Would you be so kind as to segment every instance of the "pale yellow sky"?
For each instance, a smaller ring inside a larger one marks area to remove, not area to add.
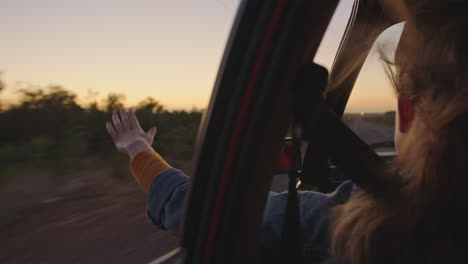
[[[210,97],[219,64],[239,0],[180,0],[176,1],[148,0],[127,1],[123,0],[2,0],[0,30],[1,34],[0,66],[7,88],[0,96],[4,102],[16,99],[18,89],[29,85],[46,86],[53,84],[60,85],[77,94],[82,103],[103,99],[110,92],[126,94],[126,105],[133,105],[149,96],[154,98],[170,109],[206,108]],[[379,112],[394,109],[394,97],[379,63],[368,62],[351,98],[347,112]],[[350,12],[353,0],[343,0],[322,44],[315,61],[330,68]]]

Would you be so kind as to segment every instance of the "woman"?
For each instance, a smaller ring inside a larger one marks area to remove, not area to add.
[[[386,177],[395,183],[396,189],[384,197],[374,197],[358,190],[347,203],[341,204],[349,198],[354,189],[352,183],[346,183],[331,195],[309,192],[300,192],[302,230],[304,234],[306,261],[326,262],[331,260],[327,247],[331,224],[332,261],[338,263],[445,263],[461,262],[464,258],[465,241],[468,241],[467,217],[468,199],[464,192],[468,185],[467,165],[468,155],[468,5],[463,3],[451,4],[443,4],[422,12],[408,20],[397,52],[395,65],[389,64],[398,95],[398,112],[396,135],[398,157]],[[120,115],[114,114],[112,124],[107,122],[107,128],[118,149],[130,155],[133,174],[144,190],[148,192],[148,217],[158,226],[177,233],[189,179],[181,172],[170,167],[151,147],[156,131],[155,127],[146,134],[140,127],[134,112],[121,110]],[[284,194],[270,194],[265,210],[262,231],[262,237],[265,248],[276,248],[281,238],[281,225],[286,198]]]
[[[452,2],[445,1],[441,4],[422,10],[408,21],[397,51],[394,68],[390,63],[391,75],[398,94],[398,119],[395,139],[398,155],[388,176],[390,180],[400,183],[401,187],[392,195],[378,199],[359,191],[348,203],[335,208],[332,244],[334,259],[337,263],[455,263],[466,262],[465,250],[468,239],[467,217],[468,197],[465,193],[468,183],[468,3],[460,1]]]

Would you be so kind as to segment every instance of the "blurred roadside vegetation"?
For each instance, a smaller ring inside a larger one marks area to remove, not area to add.
[[[69,170],[87,169],[98,164],[109,164],[114,167],[114,178],[122,178],[129,174],[128,161],[125,156],[117,152],[110,137],[105,128],[105,123],[110,120],[112,112],[124,106],[125,95],[112,93],[107,96],[100,105],[95,101],[84,106],[79,104],[77,96],[73,93],[60,86],[52,86],[45,88],[30,88],[19,90],[20,99],[16,104],[8,105],[0,105],[0,184],[7,182],[13,177],[25,170],[35,169],[61,172]],[[156,125],[159,129],[153,146],[170,161],[178,162],[190,160],[202,114],[202,110],[182,111],[169,111],[155,99],[149,97],[133,107],[144,130]],[[0,81],[0,92],[5,89],[4,83]]]
[[[44,88],[31,87],[19,90],[20,98],[15,105],[0,105],[0,184],[7,182],[16,175],[21,174],[26,170],[53,171],[60,173],[82,169],[86,170],[107,165],[113,168],[113,177],[117,179],[125,179],[129,173],[128,160],[125,155],[117,153],[112,141],[105,128],[105,123],[110,120],[113,112],[124,106],[125,94],[110,93],[100,104],[96,101],[84,105],[80,104],[76,95],[60,86],[52,86]],[[153,98],[149,97],[132,107],[136,113],[144,130],[156,125],[158,129],[154,145],[155,149],[163,155],[172,165],[190,173],[191,166],[190,162],[202,114],[201,110],[194,109],[190,111],[170,111]],[[350,125],[357,120],[364,120],[371,123],[392,127],[395,121],[395,112],[391,111],[383,114],[358,114],[346,113],[343,118],[344,122]],[[0,92],[6,88],[0,77]]]
[[[396,112],[394,111],[387,111],[389,112],[381,113],[365,113],[361,115],[360,113],[345,113],[343,116],[343,122],[347,124],[348,126],[352,124],[358,120],[363,120],[370,123],[377,125],[388,127],[394,127],[395,123],[395,116]]]
[[[124,106],[125,94],[110,93],[101,101],[93,101],[82,105],[75,94],[61,86],[39,87],[32,86],[18,91],[19,97],[15,104],[5,105],[0,100],[0,199],[10,202],[0,205],[0,230],[28,219],[38,212],[44,212],[50,209],[50,216],[56,214],[71,203],[80,203],[90,199],[95,200],[99,197],[115,196],[127,198],[124,193],[141,193],[130,175],[129,161],[126,155],[117,152],[105,128],[106,122],[111,120],[112,113]],[[132,107],[135,111],[142,127],[146,130],[153,126],[157,126],[158,130],[153,147],[173,166],[190,174],[193,165],[191,161],[195,142],[203,110],[179,111],[170,111],[153,98],[149,97]],[[395,119],[395,112],[389,112],[382,114],[344,114],[343,121],[349,125],[359,120],[364,120],[371,123],[392,127]],[[2,90],[8,89],[0,79],[0,99]]]

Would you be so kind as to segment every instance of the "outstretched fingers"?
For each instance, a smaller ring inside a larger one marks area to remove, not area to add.
[[[120,134],[123,133],[124,129],[122,124],[116,112],[114,112],[112,116],[112,118],[115,129],[119,135]]]
[[[116,143],[118,139],[118,135],[117,133],[110,122],[107,122],[106,124],[106,128],[108,132],[111,136],[114,142],[115,143]]]
[[[129,120],[128,113],[125,109],[121,108],[120,110],[120,114],[122,123],[123,129],[126,130],[132,129],[132,125],[130,121]]]
[[[129,123],[131,123],[132,127],[135,128],[140,128],[140,125],[135,113],[133,110],[130,110],[128,115],[129,119]]]

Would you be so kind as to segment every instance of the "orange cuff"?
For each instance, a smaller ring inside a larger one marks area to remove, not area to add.
[[[146,193],[149,188],[154,177],[155,177],[160,173],[165,170],[172,167],[157,153],[153,151],[144,151],[139,153],[135,156],[131,162],[131,169],[132,173],[136,180]]]

